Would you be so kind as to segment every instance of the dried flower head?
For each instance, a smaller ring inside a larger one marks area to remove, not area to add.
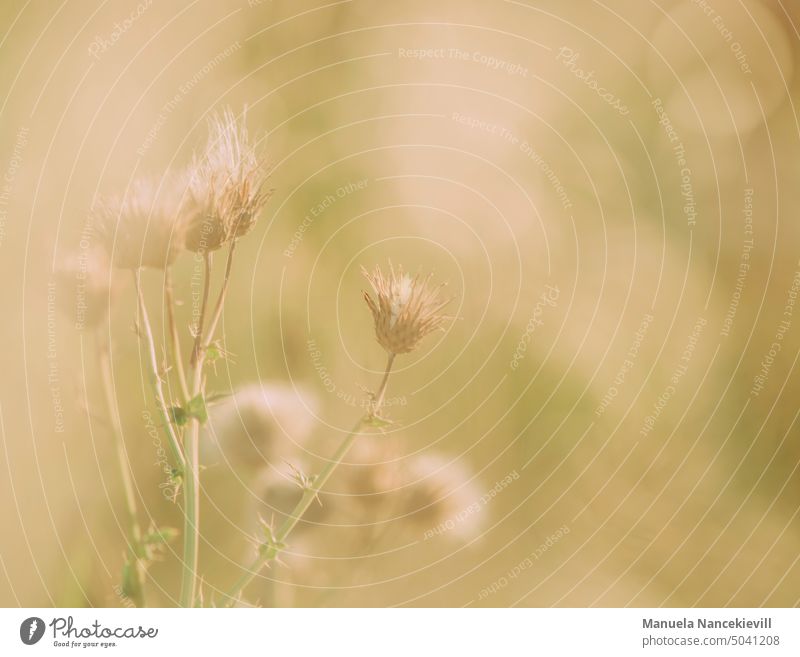
[[[181,208],[186,192],[185,178],[181,175],[170,175],[162,179],[148,178],[135,181],[125,196],[100,198],[93,209],[99,233],[115,266],[126,269],[145,267],[164,269],[173,263],[179,252],[184,249],[184,235]]]
[[[449,462],[443,455],[428,453],[412,457],[403,464],[404,476],[407,481],[401,507],[407,521],[421,530],[426,538],[447,533],[453,538],[465,540],[473,537],[479,533],[485,519],[483,491],[476,485],[473,473],[465,465]]]
[[[55,269],[55,276],[58,293],[57,301],[62,311],[74,320],[76,329],[92,328],[100,324],[108,314],[110,303],[119,286],[113,275],[110,263],[105,250],[99,247],[92,247],[70,254],[60,260]]]
[[[389,276],[384,275],[380,268],[376,267],[371,274],[362,266],[362,272],[372,286],[376,299],[365,292],[364,297],[373,316],[377,341],[391,354],[401,354],[411,352],[428,333],[440,328],[449,317],[439,313],[452,299],[442,299],[440,292],[444,284],[435,287],[430,285],[432,274],[423,279],[419,273],[413,277],[403,272],[402,267],[396,271],[390,262]]]
[[[306,442],[312,431],[316,401],[312,395],[304,390],[278,384],[251,384],[238,389],[234,394],[218,404],[211,405],[209,416],[209,422],[206,426],[207,436],[202,442],[205,462],[212,463],[224,462],[241,476],[256,473],[260,470],[284,469],[284,461],[291,459],[292,449]]]
[[[195,158],[191,180],[191,206],[188,210],[187,249],[196,252],[208,252],[216,250],[225,244],[247,234],[254,226],[260,211],[268,198],[268,194],[262,190],[267,176],[263,163],[249,137],[244,121],[244,115],[239,121],[229,109],[221,115],[214,115],[209,122],[209,137],[203,153]]]
[[[364,525],[389,519],[412,534],[429,538],[446,532],[451,539],[463,540],[474,537],[480,530],[487,515],[483,508],[484,491],[477,483],[473,471],[461,462],[454,462],[443,454],[434,451],[403,457],[389,441],[365,441],[357,442],[350,454],[351,461],[337,472],[337,496],[321,492],[323,507],[331,513],[329,523]]]

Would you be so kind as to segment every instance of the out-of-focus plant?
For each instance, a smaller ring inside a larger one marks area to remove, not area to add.
[[[262,521],[263,537],[259,544],[257,557],[227,595],[227,605],[236,604],[244,590],[265,566],[278,559],[290,534],[315,500],[358,437],[366,428],[383,429],[391,424],[382,413],[387,386],[395,359],[399,355],[414,351],[424,337],[442,326],[448,317],[441,312],[450,300],[441,296],[441,286],[431,286],[431,277],[411,276],[400,269],[396,270],[390,264],[389,273],[385,274],[377,266],[372,273],[364,269],[362,273],[372,286],[373,295],[365,291],[364,297],[373,318],[376,338],[387,354],[385,370],[376,391],[371,394],[367,412],[360,417],[319,474],[308,475],[294,468],[294,477],[304,494],[277,530],[270,522]]]
[[[126,195],[101,200],[96,206],[97,222],[115,267],[132,270],[136,290],[139,334],[143,338],[153,392],[174,461],[173,478],[183,491],[183,569],[180,604],[189,608],[197,603],[200,512],[199,432],[208,415],[204,367],[210,356],[221,352],[215,346],[215,334],[222,315],[229,286],[236,243],[252,229],[267,198],[264,188],[266,173],[263,161],[247,132],[244,122],[228,110],[210,119],[208,141],[185,172],[167,174],[161,178],[136,181]],[[193,252],[203,263],[201,305],[192,332],[193,343],[188,354],[182,353],[180,332],[176,324],[172,272],[172,265],[183,250]],[[164,294],[169,342],[167,366],[162,366],[142,286],[141,272],[144,267],[163,271]],[[223,248],[227,250],[223,279],[212,304],[211,297],[213,254]],[[178,379],[179,399],[168,399],[163,388],[171,370]]]
[[[125,504],[127,549],[122,575],[121,591],[123,596],[139,607],[144,606],[145,577],[147,567],[155,556],[156,544],[154,537],[161,534],[152,527],[145,534],[141,527],[129,461],[116,399],[114,394],[111,364],[111,341],[102,331],[103,323],[107,319],[111,303],[119,286],[113,276],[109,260],[103,249],[90,249],[63,259],[56,268],[57,285],[69,290],[70,294],[58,296],[64,303],[62,309],[66,314],[75,313],[80,326],[91,329],[96,343],[99,376],[105,407],[104,419],[113,439]]]
[[[143,342],[153,395],[171,452],[173,489],[182,493],[183,545],[180,605],[188,608],[203,603],[198,572],[200,513],[200,430],[210,416],[205,373],[206,366],[226,353],[216,335],[227,297],[237,241],[250,233],[268,196],[264,190],[267,174],[262,158],[248,134],[243,120],[228,110],[210,119],[208,140],[187,169],[133,182],[125,194],[98,199],[94,218],[109,257],[98,255],[92,277],[86,276],[84,294],[91,294],[93,301],[85,320],[98,327],[107,315],[112,295],[111,267],[132,272],[137,306],[136,332]],[[370,394],[366,409],[319,474],[309,475],[292,465],[292,477],[301,497],[278,528],[262,520],[257,556],[224,599],[225,604],[235,604],[263,567],[278,559],[291,532],[312,505],[359,435],[368,430],[382,430],[392,424],[383,414],[386,391],[396,356],[412,352],[426,335],[442,327],[448,317],[441,313],[449,301],[441,295],[442,286],[431,286],[431,277],[412,276],[390,265],[387,274],[378,268],[361,271],[373,290],[363,295],[373,319],[376,338],[387,354],[385,370],[376,390]],[[99,365],[109,424],[114,437],[126,506],[128,551],[122,574],[122,594],[137,606],[145,606],[147,568],[178,531],[151,525],[145,532],[140,523],[132,477],[112,381],[110,340],[97,330]],[[190,334],[192,345],[184,351],[177,319],[172,266],[182,252],[191,252],[202,267],[202,289]],[[142,283],[142,269],[162,271],[167,344],[157,344]],[[213,254],[222,249],[227,250],[220,288],[212,295]],[[75,277],[68,262],[63,269],[70,281]]]

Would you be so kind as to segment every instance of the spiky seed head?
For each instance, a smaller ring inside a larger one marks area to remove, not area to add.
[[[267,175],[263,163],[249,137],[244,121],[244,114],[240,120],[228,108],[221,115],[216,114],[209,120],[209,137],[203,152],[195,157],[190,185],[190,205],[187,210],[187,248],[194,252],[210,252],[218,249],[227,243],[247,234],[255,224],[258,214],[268,199],[268,193],[263,190]]]
[[[378,266],[371,273],[362,267],[362,273],[371,284],[375,297],[364,291],[364,298],[373,316],[376,336],[379,343],[391,354],[403,354],[413,351],[427,334],[440,328],[449,317],[439,313],[452,299],[440,297],[443,285],[435,286],[430,285],[432,274],[423,279],[419,273],[413,277],[403,271],[402,266],[396,271],[390,262],[388,275],[384,274]]]
[[[182,174],[170,174],[163,178],[144,178],[135,181],[123,197],[101,197],[94,206],[94,215],[99,234],[116,267],[127,269],[146,267],[163,270],[172,264],[180,251],[185,248],[185,235],[181,212],[186,190],[186,180]]]

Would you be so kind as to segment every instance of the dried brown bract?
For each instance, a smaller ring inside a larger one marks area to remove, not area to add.
[[[419,273],[413,277],[403,272],[402,267],[396,271],[390,263],[389,274],[385,275],[378,266],[371,273],[362,267],[362,272],[373,288],[375,298],[365,291],[364,297],[373,316],[377,341],[391,354],[403,354],[413,351],[425,336],[435,330],[440,329],[449,316],[441,314],[442,310],[452,299],[440,297],[440,293],[444,285],[430,286],[432,275],[422,278]]]

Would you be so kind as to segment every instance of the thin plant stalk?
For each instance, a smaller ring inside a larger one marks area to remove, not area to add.
[[[183,563],[180,599],[181,607],[194,607],[197,589],[197,576],[199,557],[199,530],[200,526],[199,499],[200,491],[199,468],[199,434],[200,424],[198,418],[190,417],[185,444],[186,454]],[[203,341],[203,330],[211,280],[211,254],[207,252],[204,255],[204,280],[200,313],[195,330],[195,338],[190,361],[192,367],[191,398],[195,398],[201,393],[203,385],[202,378],[203,359],[201,353],[201,348]]]
[[[197,576],[199,556],[199,538],[200,516],[199,502],[200,492],[199,465],[199,439],[200,421],[195,417],[190,417],[185,444],[186,456],[185,491],[183,575],[181,589],[181,607],[194,607],[197,589]],[[191,396],[195,398],[202,394],[203,384],[202,371],[204,359],[201,353],[193,364]],[[201,344],[202,334],[198,332],[195,345]],[[210,280],[207,276],[206,283]]]
[[[186,443],[186,464],[184,482],[185,498],[184,519],[184,540],[183,571],[180,602],[182,607],[193,607],[195,603],[198,559],[199,529],[199,421],[191,418]]]
[[[243,591],[255,578],[263,567],[276,558],[282,549],[284,542],[311,505],[348,452],[364,425],[377,416],[382,407],[395,354],[389,354],[384,375],[372,403],[370,412],[361,417],[344,439],[321,472],[313,479],[313,483],[305,489],[303,496],[290,514],[283,523],[269,544],[265,545],[253,562],[227,595],[228,606],[233,605]]]
[[[107,341],[101,340],[98,334],[99,352],[99,366],[104,397],[111,426],[123,488],[127,518],[127,528],[129,549],[133,568],[132,575],[134,582],[133,590],[125,593],[137,607],[145,607],[145,567],[141,557],[143,556],[142,533],[138,518],[138,512],[134,487],[131,475],[131,469],[124,442],[122,428],[117,405],[113,392],[110,359],[110,349]]]
[[[205,353],[211,343],[218,324],[220,320],[230,281],[234,251],[236,244],[235,240],[230,243],[221,290],[213,311],[206,336],[205,341],[200,343],[200,357],[205,358]]]
[[[181,348],[180,339],[175,316],[175,303],[171,268],[167,267],[164,273],[164,287],[166,311],[170,341],[170,348],[172,356],[172,361],[176,369],[181,392],[184,402],[189,401],[189,391],[181,353]]]
[[[203,337],[203,330],[210,288],[210,284],[212,257],[212,253],[206,252],[203,254],[204,266],[204,275],[203,292],[200,311],[197,323],[195,327],[195,339],[190,360],[190,364],[193,368],[196,366],[200,353]]]
[[[187,472],[187,461],[174,427],[165,400],[161,376],[159,372],[157,355],[152,328],[146,306],[141,283],[141,273],[138,268],[134,273],[134,277],[139,309],[139,314],[147,348],[150,379],[163,427],[174,458],[178,464],[178,468],[183,484],[184,506],[184,515],[186,519],[188,509],[193,503],[194,498],[193,491],[189,489],[191,478]],[[184,554],[184,570],[186,567],[185,562],[186,554]]]
[[[197,591],[197,575],[199,554],[200,500],[200,487],[199,444],[200,422],[198,418],[190,417],[186,442],[186,474],[185,478],[186,504],[184,516],[184,546],[183,573],[181,591],[181,606],[186,607],[194,607]],[[203,299],[192,355],[192,384],[191,393],[192,399],[205,396],[205,382],[203,371],[207,350],[212,341],[221,316],[228,290],[235,246],[235,239],[230,245],[223,282],[206,332],[204,327],[211,277],[211,261],[210,254],[206,254]]]
[[[138,268],[134,273],[134,279],[138,301],[139,313],[146,343],[148,357],[149,373],[151,384],[162,424],[173,456],[178,466],[179,473],[182,474],[185,467],[185,460],[179,439],[174,429],[168,408],[164,397],[163,384],[159,371],[157,354],[151,325],[145,302],[141,284],[141,273]]]

